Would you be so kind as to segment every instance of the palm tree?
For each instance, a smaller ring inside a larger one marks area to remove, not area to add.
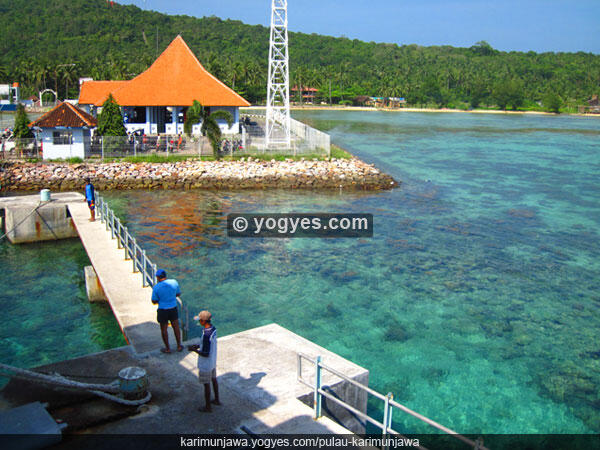
[[[69,85],[76,80],[76,75],[75,70],[74,68],[75,64],[71,65],[69,65],[65,67],[64,67],[61,79],[65,82],[65,94],[64,99],[70,98],[68,96],[69,89]]]
[[[219,151],[222,133],[219,124],[216,120],[225,120],[230,128],[234,120],[232,116],[229,112],[221,110],[210,113],[195,99],[193,104],[187,112],[186,120],[184,126],[185,133],[190,137],[193,125],[202,122],[201,131],[202,135],[207,137],[210,141],[215,159],[220,159]]]

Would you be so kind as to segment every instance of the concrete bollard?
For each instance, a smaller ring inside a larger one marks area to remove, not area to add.
[[[40,192],[40,201],[43,202],[47,202],[51,200],[51,194],[49,189],[42,189]]]
[[[148,376],[145,369],[138,367],[128,367],[123,369],[119,373],[119,385],[120,391],[124,398],[131,400],[137,400],[142,399],[146,396],[149,384]]]
[[[86,287],[86,291],[88,298],[89,302],[103,302],[107,301],[107,299],[93,266],[86,266],[84,269]]]

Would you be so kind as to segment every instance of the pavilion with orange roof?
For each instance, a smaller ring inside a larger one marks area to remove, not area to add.
[[[182,133],[187,109],[197,100],[210,111],[223,110],[230,112],[234,119],[233,127],[229,127],[225,121],[219,123],[224,134],[238,133],[239,125],[239,108],[251,104],[211,74],[204,68],[179,34],[151,66],[146,71],[129,81],[83,81],[80,88],[79,104],[92,113],[97,113],[97,108],[101,106],[111,93],[123,110],[127,131],[143,130],[144,134],[155,134],[159,133],[174,134]],[[194,134],[199,133],[199,126],[194,126]]]

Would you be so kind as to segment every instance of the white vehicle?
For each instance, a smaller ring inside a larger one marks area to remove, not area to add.
[[[17,144],[16,140],[14,136],[10,136],[10,137],[0,140],[0,152],[4,151],[4,155],[9,154],[14,154],[14,151]],[[21,150],[27,153],[30,153],[37,148],[36,140],[32,138],[30,139],[24,139],[20,146]]]

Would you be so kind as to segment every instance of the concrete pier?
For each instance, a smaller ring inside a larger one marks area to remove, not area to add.
[[[84,269],[85,282],[86,286],[86,291],[88,298],[89,302],[106,302],[107,300],[106,296],[95,271],[93,266],[86,266]]]
[[[82,194],[72,192],[68,193],[51,193],[51,202],[40,202],[40,195],[35,195],[0,198],[0,209],[4,211],[8,239],[13,243],[25,243],[74,237],[80,237],[98,279],[94,280],[92,274],[86,275],[86,287],[91,288],[93,301],[102,299],[98,291],[103,291],[108,301],[128,343],[132,345],[137,352],[145,352],[159,348],[163,345],[156,319],[156,307],[150,300],[152,291],[150,287],[142,287],[142,276],[138,273],[134,273],[131,261],[125,261],[124,250],[118,248],[104,224],[98,220],[90,222],[90,212]],[[176,340],[170,328],[170,344],[174,348]]]
[[[7,237],[11,243],[27,243],[76,237],[78,236],[69,212],[68,204],[75,201],[83,202],[82,194],[72,193],[56,193],[51,195],[51,202],[40,202],[40,195],[34,195],[0,198],[0,210],[4,210],[4,229],[8,232]]]
[[[154,350],[163,346],[159,326],[156,320],[156,306],[151,303],[152,288],[143,286],[141,273],[133,273],[132,261],[125,261],[124,249],[118,249],[116,242],[106,230],[105,224],[101,223],[98,219],[94,222],[89,221],[90,215],[88,207],[80,194],[79,200],[69,202],[68,207],[75,227],[99,280],[111,308],[128,343],[139,353]],[[176,346],[175,338],[171,329],[170,334],[170,345],[173,350]],[[186,298],[184,292],[181,298]]]
[[[218,342],[217,375],[222,406],[213,406],[213,414],[200,413],[197,409],[203,405],[203,387],[197,382],[196,367],[197,355],[187,351],[166,355],[156,351],[143,355],[136,354],[130,347],[121,348],[41,367],[39,371],[98,376],[98,380],[86,378],[85,382],[106,382],[106,377],[116,376],[119,370],[128,366],[140,366],[148,372],[152,401],[138,409],[116,405],[87,393],[79,393],[14,379],[0,392],[0,403],[9,408],[34,401],[48,402],[50,412],[70,425],[66,432],[80,431],[107,434],[191,433],[196,434],[221,433],[241,433],[242,426],[257,434],[287,433],[302,434],[349,434],[347,426],[354,431],[365,431],[358,423],[338,418],[323,417],[318,420],[313,419],[313,409],[298,399],[310,393],[310,389],[296,381],[296,352],[301,351],[311,356],[322,355],[324,363],[360,382],[368,382],[368,371],[275,324],[265,326],[220,338]],[[338,392],[349,384],[325,376],[324,383]],[[361,411],[366,411],[366,397],[358,403],[350,403]],[[305,375],[308,379],[313,369],[307,366]],[[188,343],[199,343],[198,339]]]
[[[132,262],[124,260],[124,252],[99,220],[90,223],[89,210],[81,194],[71,193],[52,196],[59,208],[68,208],[65,216],[82,241],[97,276],[97,282],[88,268],[90,283],[99,283],[130,346],[39,368],[46,372],[62,372],[66,375],[76,373],[117,377],[118,370],[128,366],[140,366],[148,372],[153,400],[139,409],[123,409],[86,394],[77,394],[75,400],[65,410],[78,425],[71,429],[102,433],[240,433],[241,426],[255,433],[341,434],[366,432],[364,421],[323,397],[323,418],[313,420],[312,389],[297,381],[297,352],[313,357],[322,356],[323,363],[364,385],[368,385],[369,371],[275,324],[269,325],[219,338],[217,371],[223,405],[215,407],[215,414],[202,414],[196,410],[203,402],[203,390],[196,377],[197,354],[186,351],[161,354],[159,350],[163,345],[156,319],[156,307],[150,303],[151,287],[143,287],[141,274],[133,272]],[[62,413],[67,393],[63,390],[51,388],[39,388],[28,382],[12,380],[0,394],[0,405],[18,406],[35,400],[51,402],[57,395],[61,399],[56,409]],[[361,412],[367,412],[367,394],[346,381],[324,372],[323,387]],[[315,379],[315,365],[304,360],[302,377],[311,383]],[[171,349],[175,350],[175,340],[171,330],[170,335]],[[17,200],[6,199],[6,205]],[[108,416],[115,418],[107,424]]]

